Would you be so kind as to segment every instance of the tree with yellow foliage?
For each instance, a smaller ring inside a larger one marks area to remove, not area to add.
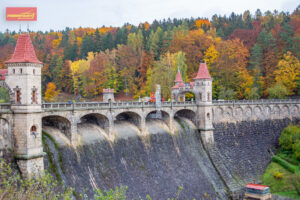
[[[281,83],[286,87],[288,91],[288,95],[294,95],[297,89],[297,83],[300,73],[300,62],[292,53],[288,51],[278,63],[277,68],[278,69],[274,71],[276,83]]]
[[[59,95],[59,91],[57,89],[56,91],[56,86],[53,82],[49,82],[47,85],[47,88],[45,92],[45,98],[44,96],[45,101],[52,102],[56,99],[54,98]]]

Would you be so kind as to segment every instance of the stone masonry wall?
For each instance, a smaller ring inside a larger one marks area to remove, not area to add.
[[[272,157],[278,148],[278,139],[280,136],[282,130],[291,123],[298,123],[300,120],[295,118],[293,119],[286,118],[284,119],[264,120],[248,121],[243,121],[235,123],[220,123],[214,124],[215,130],[214,129],[215,146],[209,148],[209,153],[211,158],[232,193],[238,191],[244,187],[249,182],[255,180],[259,182],[266,168],[270,162]]]

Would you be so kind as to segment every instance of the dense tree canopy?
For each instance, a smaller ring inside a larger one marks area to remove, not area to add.
[[[59,91],[89,98],[101,95],[103,88],[114,88],[117,93],[124,94],[133,97],[146,96],[153,92],[155,84],[161,84],[162,96],[166,99],[170,97],[170,90],[174,82],[174,78],[178,69],[181,71],[184,81],[192,81],[197,72],[200,61],[206,61],[214,81],[213,86],[213,98],[257,99],[271,95],[273,99],[286,90],[288,95],[294,95],[300,93],[300,71],[299,67],[300,51],[300,12],[298,7],[292,14],[276,11],[263,13],[258,9],[254,14],[247,10],[242,14],[233,13],[228,16],[222,16],[214,15],[211,20],[199,18],[165,20],[142,23],[138,26],[127,24],[121,27],[79,28],[67,28],[63,31],[35,32],[30,33],[38,58],[44,63],[42,80],[44,93],[48,83],[54,84]],[[6,68],[4,61],[11,57],[18,34],[13,32],[0,33],[0,68]]]

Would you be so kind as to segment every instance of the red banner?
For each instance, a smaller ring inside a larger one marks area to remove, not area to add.
[[[37,8],[35,7],[7,7],[6,10],[6,20],[9,21],[36,21],[37,19]]]

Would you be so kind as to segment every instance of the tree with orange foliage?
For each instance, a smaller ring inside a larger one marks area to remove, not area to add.
[[[52,82],[50,82],[47,84],[47,88],[45,94],[45,98],[44,96],[45,101],[52,102],[56,99],[54,98],[59,95],[59,91],[57,90],[56,89],[56,85]]]

